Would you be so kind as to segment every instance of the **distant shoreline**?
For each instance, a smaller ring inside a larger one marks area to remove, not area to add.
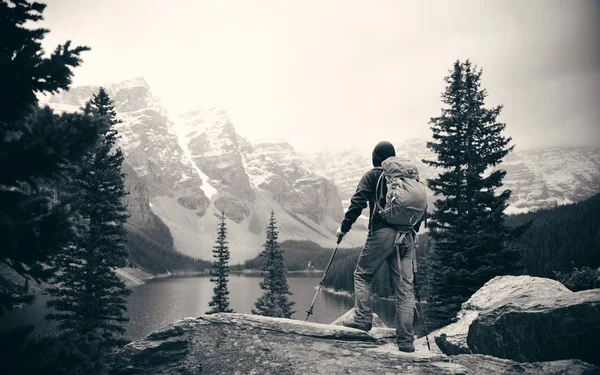
[[[133,286],[140,285],[153,280],[159,280],[173,278],[198,277],[210,275],[210,271],[178,271],[159,274],[152,274],[143,270],[135,268],[126,267],[124,268],[119,268],[117,272],[125,281],[127,286]],[[323,270],[300,270],[298,271],[289,271],[285,274],[299,276],[303,275],[307,276],[318,275],[322,275]],[[263,275],[261,270],[248,269],[250,270],[231,270],[230,274],[250,276],[259,276]]]
[[[322,270],[299,270],[297,271],[287,271],[286,274],[291,275],[305,275],[320,274],[322,275],[324,271]],[[247,269],[245,270],[240,270],[230,271],[230,274],[240,274],[252,276],[256,275],[260,275],[262,274],[262,270],[251,269]]]

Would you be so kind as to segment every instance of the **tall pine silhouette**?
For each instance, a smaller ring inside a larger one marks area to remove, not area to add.
[[[125,248],[126,236],[124,225],[128,216],[122,200],[126,193],[124,187],[124,175],[121,171],[123,155],[120,149],[115,147],[117,132],[114,127],[118,122],[113,103],[104,89],[100,88],[98,94],[94,96],[85,110],[108,122],[111,126],[102,136],[97,148],[89,153],[78,167],[78,181],[83,191],[83,203],[80,211],[86,222],[86,228],[72,245],[57,258],[58,273],[52,280],[53,285],[47,289],[52,298],[46,304],[58,312],[47,315],[48,319],[57,320],[61,329],[82,334],[93,333],[105,339],[110,339],[126,331],[121,325],[128,320],[123,316],[126,309],[126,298],[131,292],[115,272],[115,267],[122,267],[126,264],[127,253]]]
[[[81,222],[77,209],[76,193],[71,186],[69,164],[76,162],[96,143],[104,123],[87,114],[74,113],[56,114],[48,107],[39,108],[37,94],[54,93],[61,89],[68,89],[71,83],[72,69],[81,64],[80,54],[90,49],[86,47],[72,48],[70,42],[58,46],[50,56],[45,56],[41,42],[49,30],[35,27],[35,23],[43,19],[44,4],[28,2],[24,0],[0,1],[0,101],[2,105],[0,119],[0,260],[27,280],[46,281],[51,275],[51,271],[41,265],[50,262],[52,257],[73,239]],[[31,301],[33,297],[28,294],[27,281],[21,286],[0,275],[0,315],[18,303]]]
[[[428,185],[439,198],[436,202],[430,225],[431,237],[435,242],[430,275],[431,294],[429,302],[440,321],[448,321],[460,308],[461,303],[465,301],[486,282],[495,276],[514,273],[519,261],[519,252],[509,243],[520,229],[512,231],[505,226],[505,211],[511,194],[510,190],[499,191],[506,172],[500,168],[489,173],[491,167],[497,167],[514,146],[507,147],[512,138],[501,135],[506,125],[496,121],[503,107],[484,108],[487,91],[481,88],[481,72],[468,59],[465,63],[456,61],[449,75],[445,79],[447,86],[442,98],[445,105],[440,116],[431,119],[434,142],[427,142],[427,147],[436,153],[438,160],[423,160],[423,162],[440,169],[439,177],[428,180]]]
[[[278,240],[278,232],[274,212],[272,211],[266,233],[266,242],[263,250],[260,254],[265,260],[262,267],[263,280],[260,284],[260,287],[263,291],[263,295],[256,300],[255,305],[256,309],[252,309],[252,313],[255,314],[273,317],[290,318],[294,312],[291,307],[296,303],[288,300],[288,296],[292,294],[289,289],[283,255],[283,251],[279,245]]]
[[[223,211],[221,215],[217,233],[218,233],[216,244],[213,249],[213,257],[215,258],[210,273],[211,276],[210,281],[216,284],[213,290],[213,296],[209,304],[212,308],[206,313],[209,314],[224,312],[233,312],[233,310],[229,308],[229,297],[228,282],[229,268],[228,263],[230,256],[227,239],[227,232],[225,220],[225,214]]]

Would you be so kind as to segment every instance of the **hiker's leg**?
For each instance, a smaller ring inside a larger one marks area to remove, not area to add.
[[[355,304],[355,322],[359,324],[368,326],[372,323],[371,296],[371,282],[374,275],[378,269],[385,260],[394,246],[396,231],[391,228],[381,228],[368,236],[366,243],[359,257],[354,274]]]
[[[399,264],[397,250],[388,256],[387,261],[390,269],[390,273],[396,296],[396,314],[395,318],[396,332],[396,338],[398,346],[405,349],[410,349],[414,347],[413,327],[415,303],[413,288],[413,268],[414,244],[411,235],[407,235],[400,248],[400,266]]]

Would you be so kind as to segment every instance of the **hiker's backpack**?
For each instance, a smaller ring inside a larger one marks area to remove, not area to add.
[[[396,225],[408,232],[422,219],[426,212],[427,204],[426,187],[419,179],[419,173],[416,165],[409,160],[398,157],[390,157],[382,162],[383,172],[377,182],[375,196],[376,208],[385,221],[390,224]],[[382,185],[384,182],[387,187],[387,192],[385,196],[385,206],[380,205]]]

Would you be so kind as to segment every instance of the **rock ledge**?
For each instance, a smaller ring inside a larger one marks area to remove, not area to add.
[[[180,320],[122,348],[116,354],[120,374],[305,374],[400,374],[404,373],[419,374],[567,374],[572,375],[593,374],[598,368],[577,360],[525,364],[482,355],[461,355],[447,358],[435,345],[429,352],[420,339],[416,344],[417,351],[410,354],[399,352],[389,335],[372,335],[347,327],[233,313],[208,315]]]

